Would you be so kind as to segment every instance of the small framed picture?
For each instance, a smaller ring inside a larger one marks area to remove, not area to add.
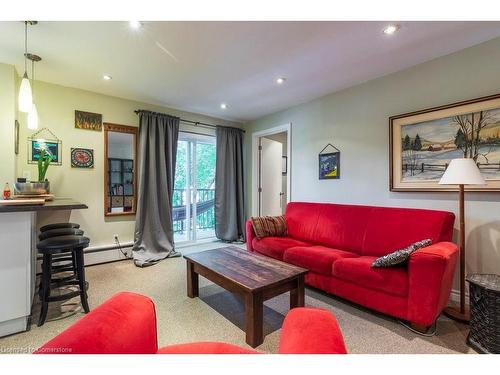
[[[287,160],[288,160],[287,156],[282,156],[282,175],[285,176],[287,175],[287,164],[288,164]]]
[[[75,128],[80,129],[98,131],[102,131],[102,114],[87,112],[83,111],[75,110]]]
[[[29,140],[31,146],[30,148],[29,163],[33,164],[37,163],[40,157],[42,149],[45,149],[46,153],[52,156],[52,160],[50,164],[55,165],[62,165],[61,156],[61,142],[56,140],[34,139]]]
[[[340,179],[340,152],[334,152],[330,153],[319,154],[319,180],[328,179]]]
[[[94,149],[78,148],[71,148],[71,167],[76,168],[94,168]]]
[[[16,155],[19,154],[19,135],[20,125],[18,121],[19,120],[15,120],[14,135],[14,139],[15,153]]]

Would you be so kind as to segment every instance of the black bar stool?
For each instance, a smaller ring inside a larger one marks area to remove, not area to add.
[[[60,228],[50,229],[43,231],[39,234],[39,240],[43,240],[49,238],[61,236],[66,235],[80,235],[80,236],[84,234],[84,231],[80,229],[71,227],[67,227],[69,228]]]
[[[62,301],[79,296],[83,308],[86,314],[90,311],[87,299],[83,250],[88,247],[90,242],[89,238],[77,235],[64,235],[45,239],[38,243],[37,247],[39,251],[43,256],[41,290],[41,309],[38,326],[44,325],[48,309],[48,302]],[[55,283],[52,283],[52,267],[53,257],[59,254],[71,252],[74,257],[76,272],[76,278]],[[70,285],[78,285],[78,290],[65,293],[58,296],[51,296],[51,287],[69,286]]]
[[[43,232],[54,229],[67,228],[71,228],[76,229],[80,228],[80,225],[76,223],[65,222],[63,223],[55,223],[46,225],[41,227],[39,231]]]
[[[76,264],[75,253],[70,251],[53,255],[52,260],[52,266],[51,275],[54,276],[63,273],[71,272],[69,276],[60,277],[51,279],[51,283],[58,283],[76,278]],[[60,228],[47,230],[39,234],[39,240],[41,241],[50,238],[66,235],[76,235],[83,236],[84,230],[73,228],[67,227],[69,228]],[[40,298],[42,294],[42,281],[40,278],[39,292]]]

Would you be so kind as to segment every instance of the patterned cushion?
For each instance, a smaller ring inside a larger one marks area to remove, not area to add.
[[[372,263],[372,267],[389,267],[399,265],[405,263],[413,252],[421,248],[428,246],[432,243],[431,239],[426,239],[414,243],[402,249],[397,250],[393,252],[378,258]]]
[[[251,217],[253,227],[256,237],[260,239],[268,236],[279,237],[287,235],[287,228],[285,218],[284,216],[263,216],[261,217]]]

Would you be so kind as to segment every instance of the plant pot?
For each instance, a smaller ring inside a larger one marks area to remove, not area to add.
[[[27,182],[23,183],[17,182],[14,185],[15,193],[18,195],[42,195],[50,193],[50,184],[49,180],[44,182]]]

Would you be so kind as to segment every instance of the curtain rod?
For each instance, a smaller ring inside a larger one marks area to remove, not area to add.
[[[219,125],[214,125],[202,122],[189,120],[174,116],[173,116],[166,114],[169,116],[179,118],[179,121],[182,122],[192,124],[196,126],[199,126],[213,128],[218,128],[216,127],[235,129],[241,131],[245,134],[245,130],[239,128],[227,126]],[[146,110],[137,110],[133,111],[138,115],[140,112],[144,112],[157,113],[159,112],[155,112]]]

